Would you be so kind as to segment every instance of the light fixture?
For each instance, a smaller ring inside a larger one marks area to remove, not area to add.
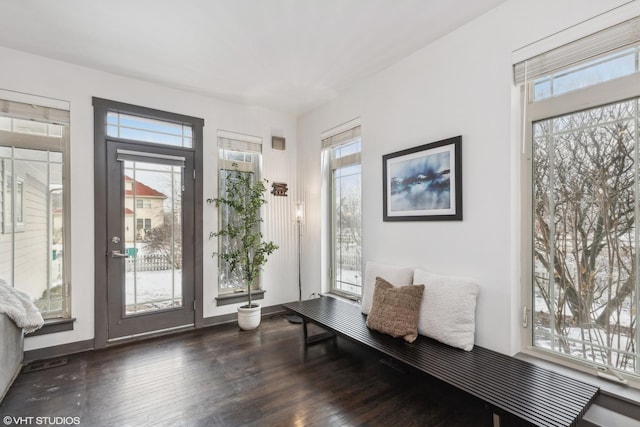
[[[301,271],[301,246],[302,226],[304,222],[304,202],[298,201],[296,204],[295,217],[298,230],[298,272],[299,301],[303,300],[302,299],[302,294]],[[289,315],[288,320],[292,323],[302,323],[301,317],[294,315]]]
[[[295,210],[296,218],[296,222],[301,225],[304,221],[304,203],[300,201],[299,200],[296,204],[296,212]]]

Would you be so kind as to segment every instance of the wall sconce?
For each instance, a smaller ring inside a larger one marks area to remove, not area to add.
[[[275,196],[287,196],[288,187],[286,183],[279,183],[275,182],[273,183],[272,184],[272,189],[271,193]]]

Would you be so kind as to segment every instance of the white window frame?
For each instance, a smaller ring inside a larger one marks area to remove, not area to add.
[[[532,127],[534,122],[578,111],[589,109],[640,96],[640,73],[631,75],[565,94],[527,104],[525,114],[523,138],[523,152],[521,158],[521,176],[522,192],[521,205],[522,219],[521,242],[521,258],[522,284],[521,301],[523,313],[523,321],[521,339],[523,352],[529,354],[586,372],[598,375],[607,374],[602,368],[587,360],[581,360],[533,346],[533,313],[531,313],[533,289],[533,268],[532,264],[533,226],[532,204],[533,186],[533,165]],[[615,371],[614,379],[619,377],[640,388],[640,378],[623,372]],[[524,85],[521,89],[521,96],[525,98],[528,87]]]
[[[325,187],[324,194],[327,216],[325,222],[325,231],[323,238],[327,243],[326,251],[324,251],[328,273],[327,282],[328,292],[351,299],[358,300],[362,297],[362,283],[363,279],[362,262],[362,242],[360,242],[358,250],[360,254],[359,265],[360,293],[352,293],[339,288],[337,282],[336,264],[338,257],[336,250],[336,232],[335,228],[336,216],[334,178],[335,171],[340,168],[355,165],[361,165],[362,140],[360,119],[355,119],[322,133],[321,137],[322,143],[322,159]],[[335,156],[336,151],[355,142],[360,142],[360,151],[337,158]],[[360,188],[360,212],[362,212],[362,192]]]

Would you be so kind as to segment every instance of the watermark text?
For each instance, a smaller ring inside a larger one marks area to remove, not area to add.
[[[5,426],[38,425],[52,425],[56,426],[75,425],[80,425],[80,417],[69,417],[57,416],[53,417],[45,416],[10,416],[8,415],[3,417],[3,423]]]

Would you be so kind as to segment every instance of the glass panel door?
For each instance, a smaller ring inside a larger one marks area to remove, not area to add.
[[[108,240],[108,292],[109,340],[189,325],[194,322],[193,255],[191,246],[185,243],[193,242],[193,179],[184,179],[193,176],[193,156],[190,152],[118,142],[108,141],[107,148],[109,178],[107,185],[109,203],[107,224]]]

